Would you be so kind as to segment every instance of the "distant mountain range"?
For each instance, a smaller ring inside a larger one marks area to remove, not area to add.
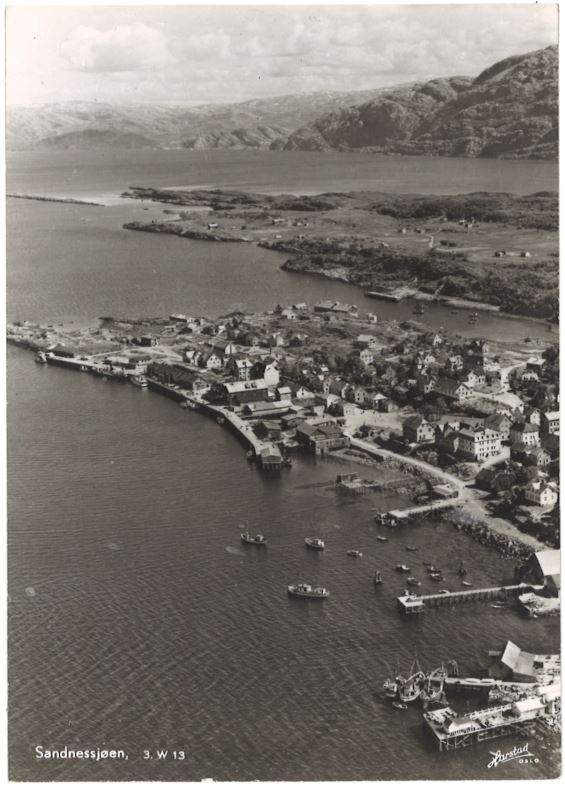
[[[257,148],[279,150],[364,150],[417,155],[557,159],[558,143],[558,49],[554,46],[502,60],[475,77],[451,77],[378,90],[341,93],[325,92],[277,97],[226,105],[205,105],[196,107],[124,106],[78,102],[8,109],[6,140],[8,149],[48,148],[53,149],[186,147],[192,149],[229,148]]]

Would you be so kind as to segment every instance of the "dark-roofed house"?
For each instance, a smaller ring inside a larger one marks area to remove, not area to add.
[[[485,427],[486,427],[500,433],[502,439],[507,440],[510,435],[510,429],[512,422],[508,416],[502,413],[494,413],[486,418],[484,422]]]
[[[415,415],[405,420],[403,424],[403,436],[405,440],[411,443],[418,443],[432,441],[434,440],[434,428],[423,416]]]
[[[541,429],[544,433],[549,434],[555,434],[559,433],[560,423],[560,415],[559,411],[552,411],[550,412],[544,412],[541,417]]]
[[[535,423],[515,422],[510,429],[510,438],[513,444],[517,444],[531,447],[539,445],[540,440],[539,435],[539,428]]]
[[[307,421],[301,424],[296,427],[296,438],[298,442],[311,452],[319,455],[323,455],[329,451],[349,446],[349,438],[344,435],[338,424],[332,421],[328,421],[324,419],[321,423]]]

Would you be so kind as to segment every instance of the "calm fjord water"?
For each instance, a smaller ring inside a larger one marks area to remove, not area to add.
[[[463,556],[476,586],[511,577],[512,565],[438,521],[391,533],[389,543],[376,542],[371,508],[397,504],[399,499],[378,497],[353,502],[337,498],[331,485],[342,464],[303,458],[281,476],[266,476],[247,466],[240,444],[217,424],[152,393],[33,363],[31,354],[8,348],[10,761],[12,778],[31,780],[368,779],[532,777],[516,762],[490,771],[488,745],[441,757],[424,737],[419,710],[397,713],[382,699],[381,682],[397,664],[408,670],[415,649],[427,667],[455,657],[463,674],[477,670],[489,650],[510,638],[525,648],[555,651],[559,643],[558,620],[527,620],[510,611],[478,605],[407,620],[398,615],[394,601],[404,584],[393,565],[408,561],[422,575],[421,560],[434,559],[448,571],[448,586],[458,586],[453,571]],[[215,315],[238,303],[250,309],[269,308],[275,303],[332,297],[383,313],[384,305],[368,303],[354,287],[280,272],[281,257],[250,247],[199,243],[120,230],[132,207],[101,208],[13,201],[9,204],[8,318],[87,320],[102,314],[161,314],[176,310]],[[265,172],[262,157],[234,157],[222,180],[220,164],[191,156],[202,182],[245,186],[261,182],[272,190],[302,190],[305,166],[344,190],[360,175],[346,155],[333,169],[305,156]],[[121,173],[114,160],[91,170],[94,191],[114,193],[136,182],[176,185],[169,179],[156,183],[162,160],[137,169],[127,160]],[[38,169],[36,160],[11,172],[12,189],[46,193],[73,178],[77,163],[72,158]],[[35,762],[33,746],[60,747],[114,747],[128,750],[128,763]],[[328,584],[333,596],[321,605],[287,598],[286,584],[301,579]],[[555,775],[558,757],[538,738],[529,745],[540,759],[535,775]],[[246,523],[269,536],[266,550],[242,549],[239,528]],[[186,760],[143,761],[143,749],[185,750]],[[303,537],[322,533],[328,545],[323,555],[304,550]],[[364,558],[353,562],[344,553],[350,547],[362,549]],[[378,566],[386,583],[375,589],[371,577]],[[521,337],[532,325],[508,320]],[[408,182],[411,162],[396,162]],[[421,548],[408,556],[406,543]]]

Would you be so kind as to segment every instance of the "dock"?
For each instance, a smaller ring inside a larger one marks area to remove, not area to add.
[[[519,584],[486,588],[476,588],[458,591],[420,595],[408,593],[397,598],[398,607],[405,614],[413,614],[423,612],[426,606],[430,607],[451,606],[469,602],[495,600],[505,600],[510,596],[516,596],[533,587],[525,582]]]
[[[453,709],[449,707],[424,713],[423,718],[425,725],[436,741],[440,752],[467,747],[476,743],[514,734],[519,734],[540,719],[555,717],[559,711],[560,703],[560,685],[556,683],[548,686],[539,687],[529,695],[517,701],[481,709],[462,715],[457,714]]]

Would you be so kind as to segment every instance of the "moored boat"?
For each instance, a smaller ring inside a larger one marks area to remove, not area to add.
[[[416,579],[415,577],[409,576],[406,580],[407,584],[413,586],[417,586],[417,587],[421,586],[421,582]]]
[[[299,583],[288,586],[288,592],[290,595],[308,598],[321,599],[326,598],[330,595],[330,591],[324,587],[314,587],[306,583]]]
[[[383,580],[381,576],[380,571],[377,570],[375,573],[374,578],[374,583],[377,584],[382,584],[383,582]]]
[[[439,573],[430,573],[429,578],[433,581],[440,582],[444,580],[443,576]]]
[[[395,570],[401,572],[410,572],[410,568],[407,565],[403,564],[398,564],[395,566]]]
[[[41,351],[38,351],[35,357],[35,361],[39,363],[43,363],[43,364],[47,363],[47,357],[45,353]]]
[[[466,587],[473,587],[473,583],[468,581],[462,581],[462,585]]]
[[[377,540],[383,542],[389,541],[388,540],[388,538],[384,536],[379,536],[381,535],[377,536]]]
[[[361,551],[353,549],[349,549],[346,554],[351,557],[359,558],[362,557],[363,553]]]
[[[413,546],[407,546],[405,547],[406,551],[410,551],[414,552],[418,550],[418,548]]]
[[[319,550],[323,550],[325,547],[325,543],[322,539],[318,538],[310,537],[306,537],[305,542],[306,546],[312,549]]]
[[[131,377],[131,383],[136,386],[142,388],[147,388],[148,385],[146,377],[143,375],[137,375],[139,376],[135,376]]]
[[[407,710],[408,706],[404,703],[395,701],[391,703],[393,707],[400,710]]]
[[[266,545],[267,541],[262,534],[258,534],[252,535],[247,531],[240,534],[241,541],[248,544],[259,545]]]

